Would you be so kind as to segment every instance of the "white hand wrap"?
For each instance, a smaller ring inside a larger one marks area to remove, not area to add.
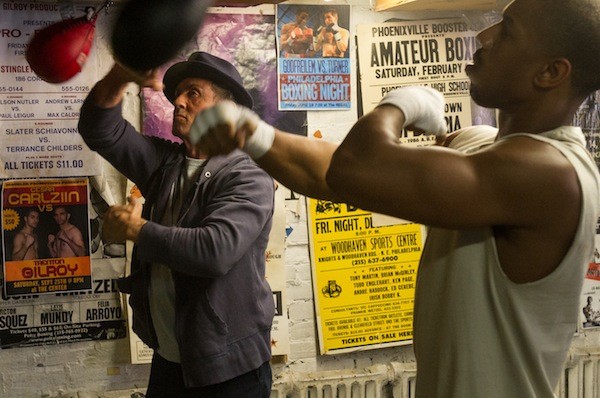
[[[335,40],[337,41],[341,41],[342,37],[341,33],[340,32],[336,32],[334,35]]]
[[[246,108],[242,108],[242,112],[243,116],[238,124],[241,125],[247,122],[251,123],[256,126],[252,134],[246,138],[246,139],[243,149],[248,155],[254,159],[257,159],[261,157],[272,147],[275,135],[275,128],[262,120],[252,111]],[[246,120],[242,122],[244,116]]]
[[[288,45],[292,45],[294,42],[296,38],[296,35],[295,30],[293,30],[290,35],[287,41],[287,42]]]
[[[205,110],[198,114],[193,123],[190,130],[189,137],[191,143],[194,144],[198,143],[203,136],[211,129],[219,124],[226,125],[235,125],[240,115],[240,111],[237,105],[230,101],[224,101],[217,104],[213,107]]]
[[[447,131],[447,125],[444,116],[444,105],[445,103],[443,95],[438,91],[429,87],[423,86],[407,86],[390,91],[383,97],[378,106],[386,104],[392,105],[403,111],[405,118],[404,128],[411,126],[424,132],[429,135],[444,135]]]
[[[220,125],[225,126],[229,126],[236,130],[244,127],[252,131],[252,134],[247,136],[243,149],[246,152],[254,159],[262,157],[271,147],[273,143],[275,134],[275,129],[264,121],[250,109],[238,105],[230,101],[223,101],[210,108],[203,111],[197,116],[190,130],[189,138],[191,143],[195,144],[210,130]]]

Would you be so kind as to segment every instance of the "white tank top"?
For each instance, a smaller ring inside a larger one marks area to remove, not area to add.
[[[429,231],[418,274],[415,306],[414,341],[418,369],[416,397],[473,398],[528,398],[553,397],[578,320],[580,296],[586,268],[593,257],[595,232],[599,211],[599,177],[596,164],[586,150],[581,129],[574,127],[562,127],[539,135],[521,134],[553,145],[571,162],[578,176],[583,196],[580,221],[573,244],[558,267],[549,275],[533,283],[516,284],[509,280],[502,270],[498,258],[492,228],[449,230],[433,228]],[[502,139],[512,139],[516,134]]]

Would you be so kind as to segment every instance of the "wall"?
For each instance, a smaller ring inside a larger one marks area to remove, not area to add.
[[[110,341],[85,342],[51,346],[11,349],[0,351],[0,397],[129,397],[135,390],[143,391],[149,372],[149,365],[130,365],[127,339]],[[338,371],[342,374],[349,369],[358,369],[391,362],[415,362],[411,346],[374,350],[361,351],[350,354],[323,356],[318,355],[318,349],[308,247],[308,239],[304,198],[287,202],[287,222],[294,231],[288,238],[286,244],[286,278],[291,352],[286,362],[273,364],[275,378],[285,372],[297,373],[325,371]],[[308,134],[318,129],[327,133],[329,140],[340,141],[356,119],[357,110],[354,102],[352,110],[331,112],[308,112]],[[360,23],[379,22],[392,18],[408,17],[412,19],[448,15],[456,15],[461,13],[418,13],[404,14],[396,12],[374,13],[366,0],[352,0],[352,24]],[[96,48],[101,75],[111,66],[111,58],[106,43],[109,17],[100,16],[98,26]],[[576,336],[573,352],[598,352],[600,348],[600,333],[589,332],[584,335]],[[138,125],[140,117],[138,90],[131,85],[125,103],[126,118]],[[352,96],[357,99],[356,65],[353,65]]]

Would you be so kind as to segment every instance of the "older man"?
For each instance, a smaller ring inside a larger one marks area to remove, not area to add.
[[[201,148],[191,145],[189,141],[190,128],[199,112],[227,98],[247,107],[252,107],[252,98],[243,85],[240,73],[228,62],[205,52],[196,52],[186,61],[173,65],[164,75],[164,93],[174,106],[172,133],[184,142],[179,144],[140,134],[121,117],[121,103],[126,86],[130,81],[157,89],[163,86],[154,72],[133,73],[117,65],[93,88],[82,108],[79,126],[80,133],[90,148],[98,152],[138,186],[146,201],[143,207],[139,202],[131,201],[128,205],[111,207],[105,216],[104,237],[107,241],[128,239],[135,242],[131,275],[120,282],[121,290],[131,294],[130,301],[133,308],[133,328],[143,341],[155,350],[146,397],[250,397],[269,396],[271,386],[270,351],[270,332],[274,311],[272,292],[265,278],[265,251],[272,222],[274,181],[244,153],[237,151],[225,156],[206,157]]]

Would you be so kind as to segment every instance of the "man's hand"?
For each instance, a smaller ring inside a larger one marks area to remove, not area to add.
[[[107,77],[110,77],[123,83],[127,83],[131,82],[136,83],[142,87],[147,87],[152,89],[155,91],[162,91],[163,87],[163,82],[158,76],[158,70],[156,69],[145,71],[136,71],[116,62]]]
[[[447,125],[444,116],[444,97],[439,91],[425,86],[408,86],[389,91],[383,98],[377,106],[391,105],[401,110],[405,117],[405,122],[402,128],[408,128],[415,131],[423,132],[430,135],[445,136],[447,131]]]
[[[327,31],[333,33],[334,37],[336,41],[340,41],[342,38],[340,31],[341,29],[337,23],[332,23],[327,26]]]
[[[319,48],[319,40],[323,40],[319,38],[322,37],[321,32],[323,32],[324,28],[323,26],[319,26],[319,28],[313,30],[313,38],[311,48],[313,51],[317,51]]]
[[[190,140],[192,144],[198,144],[204,152],[211,154],[228,153],[237,148],[242,149],[255,159],[262,157],[271,147],[274,139],[275,129],[264,121],[250,109],[238,105],[230,101],[223,101],[211,108],[205,110],[198,114],[190,130]]]
[[[295,41],[297,36],[295,30],[296,29],[293,29],[290,34],[288,39],[287,42],[288,45],[292,45]]]
[[[142,201],[128,197],[128,204],[111,206],[106,212],[104,216],[104,221],[102,229],[102,239],[106,242],[121,242],[125,240],[131,240],[135,243],[143,225],[148,221],[141,217],[142,209]]]
[[[110,108],[116,106],[122,101],[124,93],[129,83],[136,83],[143,87],[148,87],[156,91],[161,91],[163,87],[163,83],[158,77],[158,70],[153,70],[142,72],[134,71],[119,64],[115,63],[107,75],[95,85],[90,94],[91,97],[96,105],[103,108]]]

